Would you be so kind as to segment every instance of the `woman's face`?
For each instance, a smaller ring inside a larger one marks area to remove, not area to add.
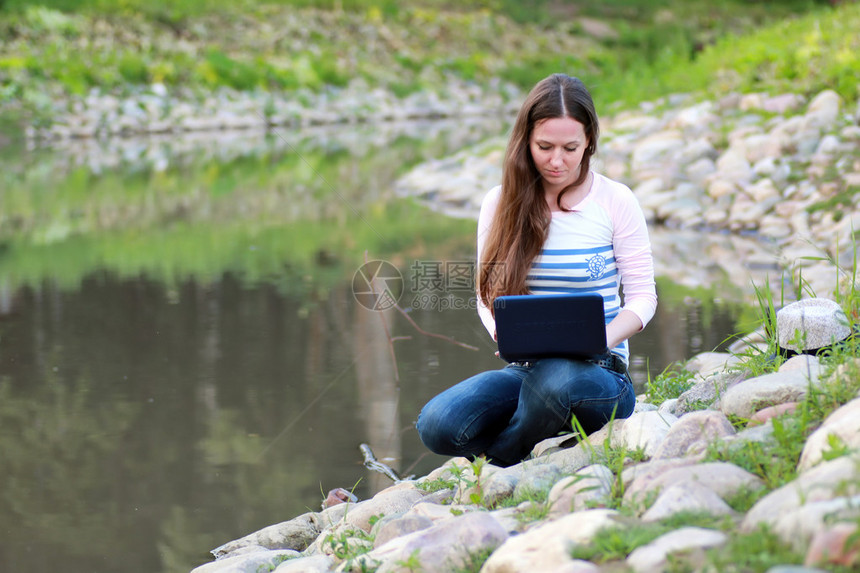
[[[536,123],[530,137],[530,151],[535,165],[542,178],[544,189],[547,193],[556,194],[578,179],[582,159],[588,143],[583,124],[569,117],[542,120]]]

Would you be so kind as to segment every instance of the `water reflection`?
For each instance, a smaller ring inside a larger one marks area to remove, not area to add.
[[[62,290],[49,282],[16,292],[10,312],[0,324],[0,456],[5,461],[0,468],[0,527],[7,542],[0,556],[2,570],[41,570],[60,561],[68,571],[186,571],[206,559],[205,551],[229,539],[317,508],[324,489],[353,486],[362,498],[390,484],[384,476],[363,469],[358,445],[366,441],[392,468],[422,473],[438,465],[442,458],[426,454],[412,425],[423,402],[445,387],[480,370],[500,366],[485,333],[471,310],[415,311],[412,316],[421,327],[480,347],[477,352],[420,334],[391,310],[382,316],[355,303],[347,282],[310,307],[267,284],[249,288],[229,274],[208,285],[189,280],[172,296],[164,284],[144,277],[125,280],[103,271],[89,276],[76,291]],[[731,308],[715,309],[705,330],[697,305],[662,305],[649,330],[635,339],[634,354],[638,364],[648,355],[652,370],[716,343],[735,327]],[[394,380],[393,356],[397,358],[400,382]],[[645,374],[643,365],[634,375],[641,384]]]
[[[184,572],[209,559],[206,551],[226,541],[319,507],[324,492],[335,487],[353,488],[363,498],[389,484],[382,475],[364,469],[358,444],[370,443],[376,456],[402,473],[424,474],[444,459],[424,450],[412,425],[422,405],[440,390],[481,370],[500,367],[493,345],[466,299],[460,310],[416,309],[408,314],[421,328],[478,347],[477,352],[419,332],[394,310],[381,315],[357,305],[351,290],[351,276],[368,254],[392,261],[408,279],[414,260],[472,261],[474,222],[454,221],[387,197],[395,177],[413,163],[487,137],[500,126],[447,130],[413,125],[372,133],[339,127],[327,133],[284,135],[291,148],[270,140],[183,142],[115,143],[113,148],[79,146],[62,155],[48,150],[13,150],[0,169],[4,207],[0,217],[0,461],[0,571],[45,571],[60,564],[69,571]],[[736,330],[737,305],[711,303],[713,290],[685,296],[664,296],[652,325],[632,342],[633,376],[638,385],[668,363],[714,347]],[[400,302],[407,308],[416,293],[406,292]]]

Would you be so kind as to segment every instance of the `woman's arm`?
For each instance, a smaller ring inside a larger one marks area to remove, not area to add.
[[[606,326],[607,346],[610,349],[614,348],[625,340],[629,338],[644,328],[641,320],[635,313],[623,308],[610,323]]]

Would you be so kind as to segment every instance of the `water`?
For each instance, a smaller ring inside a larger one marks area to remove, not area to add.
[[[65,151],[17,151],[15,165],[6,170],[4,237],[0,254],[0,571],[141,572],[186,571],[210,559],[207,551],[227,541],[317,508],[328,489],[345,486],[364,498],[389,484],[386,477],[363,469],[358,445],[368,442],[377,456],[403,474],[424,474],[445,460],[424,450],[412,425],[422,405],[437,392],[478,371],[501,366],[490,340],[476,316],[466,290],[415,288],[416,261],[425,267],[473,259],[472,221],[451,220],[407,202],[389,200],[392,181],[412,163],[447,153],[505,129],[497,124],[461,127],[436,123],[433,128],[405,125],[385,136],[363,127],[264,140],[180,149],[169,142],[87,151],[81,146]],[[662,301],[653,322],[632,341],[633,376],[638,386],[669,363],[718,346],[736,330],[740,304],[677,297]],[[358,304],[352,290],[353,274],[368,256],[393,262],[406,282],[400,307],[422,306],[404,315],[394,310],[372,312]]]

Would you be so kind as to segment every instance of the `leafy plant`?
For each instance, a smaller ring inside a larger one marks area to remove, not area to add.
[[[653,380],[649,374],[646,384],[646,392],[649,402],[658,406],[667,400],[677,398],[684,392],[692,387],[695,381],[691,372],[687,370],[679,363],[674,363],[669,365],[658,375]]]

